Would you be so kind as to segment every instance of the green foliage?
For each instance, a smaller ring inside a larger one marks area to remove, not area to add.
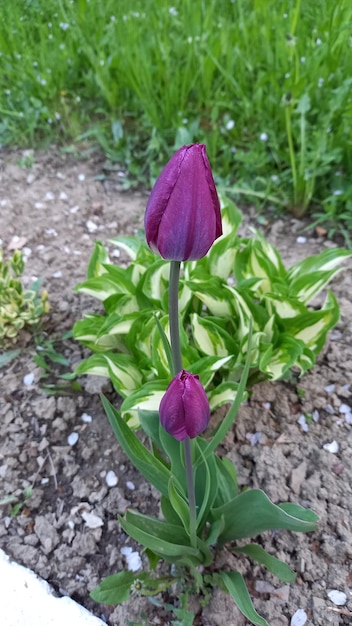
[[[316,358],[325,343],[327,333],[339,320],[339,306],[332,292],[327,291],[324,303],[318,311],[309,305],[342,268],[343,260],[352,254],[345,249],[327,249],[286,269],[278,252],[260,233],[254,233],[252,238],[240,239],[236,233],[242,216],[229,200],[222,198],[224,235],[215,242],[207,256],[197,262],[186,263],[181,277],[179,295],[183,326],[181,341],[185,368],[198,375],[206,389],[212,410],[242,396],[243,389],[238,393],[241,376],[247,361],[250,385],[262,379],[275,380],[289,376],[291,368],[298,368],[301,374],[314,366]],[[89,315],[74,325],[74,337],[93,352],[76,370],[76,374],[90,374],[108,376],[119,394],[124,398],[121,410],[132,426],[138,424],[138,412],[156,411],[169,380],[170,358],[168,351],[169,326],[167,308],[168,262],[156,257],[139,236],[111,241],[129,253],[130,263],[126,269],[111,265],[102,244],[97,244],[90,263],[87,280],[76,287],[78,291],[91,295],[102,301],[106,314]],[[248,337],[251,322],[253,331],[252,346],[248,349]],[[224,436],[222,429],[216,437],[215,448]]]
[[[226,543],[235,543],[234,550],[265,566],[283,581],[292,582],[296,576],[288,566],[256,544],[237,546],[236,541],[255,536],[269,529],[285,529],[304,532],[315,530],[317,526],[317,516],[312,512],[292,503],[274,505],[261,490],[256,489],[238,492],[235,469],[229,460],[217,458],[212,445],[200,437],[192,441],[193,464],[195,469],[195,490],[197,514],[197,532],[196,545],[191,545],[187,488],[183,480],[177,480],[176,465],[183,467],[180,457],[180,443],[174,440],[174,445],[165,446],[157,429],[151,427],[147,433],[152,439],[153,447],[151,452],[141,443],[135,432],[126,425],[117,410],[103,397],[104,408],[127,457],[162,493],[161,508],[165,519],[159,519],[129,510],[120,518],[121,527],[130,536],[145,547],[154,569],[159,558],[177,566],[173,577],[155,578],[152,573],[145,572],[135,575],[128,570],[108,577],[91,593],[91,597],[98,602],[116,604],[127,601],[132,594],[153,595],[177,582],[185,589],[185,579],[189,587],[194,576],[193,588],[204,591],[208,585],[218,587],[221,582],[231,595],[244,615],[255,625],[268,626],[265,620],[255,612],[243,577],[237,572],[220,572],[220,576],[214,569],[215,545],[219,548]],[[173,608],[176,617],[185,615],[184,619],[192,619],[187,610],[187,603],[183,603],[179,613]],[[212,566],[213,574],[208,574],[205,568]]]
[[[48,296],[46,290],[40,294],[41,280],[36,280],[29,289],[25,289],[21,281],[21,276],[24,269],[24,264],[21,251],[16,250],[8,262],[4,261],[2,249],[0,247],[0,342],[8,343],[10,341],[15,342],[20,331],[26,324],[30,325],[34,325],[38,323],[42,315],[49,311]]]
[[[126,164],[125,187],[137,179],[148,180],[176,147],[195,141],[206,142],[210,159],[221,180],[228,184],[236,184],[234,192],[262,201],[268,200],[280,206],[290,206],[300,215],[312,200],[317,207],[324,202],[321,218],[331,210],[325,203],[337,187],[351,193],[351,133],[350,129],[352,56],[348,55],[352,6],[349,1],[311,0],[253,0],[244,3],[213,0],[203,3],[181,0],[173,6],[163,0],[148,3],[138,0],[132,4],[127,0],[82,0],[75,2],[49,0],[32,2],[1,2],[0,7],[0,49],[2,69],[0,80],[0,143],[32,144],[36,141],[69,141],[78,137],[98,142],[110,158]],[[351,214],[351,208],[339,202],[336,208],[337,223]]]

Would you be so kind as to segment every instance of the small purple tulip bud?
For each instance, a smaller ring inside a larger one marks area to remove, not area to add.
[[[183,440],[187,437],[194,438],[204,431],[208,425],[210,418],[210,408],[206,393],[200,381],[198,376],[182,370],[173,378],[161,401],[159,409],[160,419],[162,425],[169,434],[179,441]]]
[[[158,253],[165,259],[173,261],[184,261],[201,259],[206,254],[215,240],[222,235],[222,229],[220,205],[205,145],[201,144],[192,144],[181,148],[174,154],[161,173],[153,188],[147,204],[145,216],[145,225],[146,237],[148,244],[153,251]]]

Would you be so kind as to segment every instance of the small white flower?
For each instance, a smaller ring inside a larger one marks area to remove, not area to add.
[[[128,570],[135,572],[136,571],[141,568],[142,564],[141,558],[138,552],[134,552],[131,547],[127,546],[123,546],[125,547],[122,547],[120,552],[125,556]]]
[[[334,196],[338,196],[343,195],[343,190],[339,189],[335,189],[337,190],[334,190],[333,194]]]
[[[50,118],[48,118],[47,122],[48,124],[52,124],[53,122],[54,121]]]
[[[6,89],[5,92],[6,95],[9,96],[11,95],[11,91],[8,89]]]
[[[48,83],[47,82],[45,79],[41,79],[40,83],[42,83],[40,84],[44,86]]]
[[[100,66],[104,66],[105,62],[104,60],[100,60]]]
[[[266,132],[262,132],[260,135],[260,140],[264,142],[268,141],[268,134]]]
[[[272,174],[271,179],[274,183],[276,183],[280,180],[279,179],[278,175],[273,175]]]
[[[322,87],[324,83],[324,79],[323,78],[319,78],[318,81],[318,87],[320,88]]]
[[[113,14],[110,18],[111,21],[114,22],[116,21],[116,18]]]
[[[235,125],[235,121],[231,119],[226,123],[226,129],[229,131],[233,129]]]
[[[302,56],[300,59],[301,63],[305,63],[306,59],[306,57]]]
[[[317,38],[316,41],[316,45],[321,45],[322,44],[322,40],[319,38]]]
[[[53,39],[53,35],[51,34],[49,34],[48,37],[49,40],[52,40]]]
[[[178,12],[175,7],[170,7],[169,10],[169,14],[173,16],[177,16],[178,14]]]
[[[59,46],[60,51],[61,50],[64,50],[65,48],[65,44],[61,43]]]
[[[64,31],[65,31],[69,28],[69,24],[68,23],[64,23],[62,21],[59,25],[60,28]]]
[[[61,118],[60,114],[57,112],[55,112],[55,116],[56,120],[60,120]]]
[[[288,71],[285,75],[286,80],[287,79],[290,78],[290,74]]]

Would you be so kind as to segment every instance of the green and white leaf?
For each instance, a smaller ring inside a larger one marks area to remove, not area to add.
[[[128,396],[131,392],[135,390],[141,385],[142,379],[142,375],[138,366],[130,355],[110,353],[95,354],[80,363],[75,372],[76,375],[89,374],[100,376],[109,377],[118,393],[124,397]]]

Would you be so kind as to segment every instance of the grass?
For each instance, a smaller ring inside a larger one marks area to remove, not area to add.
[[[330,199],[341,189],[348,199],[351,195],[352,145],[352,58],[351,43],[352,5],[350,0],[280,0],[175,0],[173,5],[161,0],[151,2],[122,0],[24,0],[12,3],[0,0],[0,17],[3,27],[0,32],[1,73],[0,80],[0,140],[2,144],[35,145],[53,142],[65,144],[75,141],[98,141],[110,158],[127,164],[128,182],[152,180],[174,148],[195,141],[205,142],[218,182],[252,198],[268,198],[301,216],[311,205],[319,217],[333,218],[336,225],[348,215],[351,224],[351,204],[339,201],[332,209]]]

